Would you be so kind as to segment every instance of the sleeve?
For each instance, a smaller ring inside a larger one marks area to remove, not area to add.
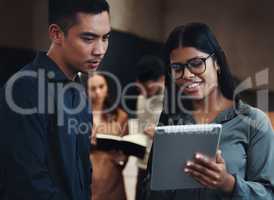
[[[38,91],[35,84],[23,81],[14,85],[12,93],[12,99],[2,98],[1,107],[1,124],[2,128],[1,132],[1,145],[4,144],[4,150],[1,154],[1,163],[3,163],[1,170],[5,176],[2,177],[4,188],[4,194],[7,199],[18,200],[28,200],[33,199],[46,200],[66,200],[67,198],[65,194],[53,183],[49,174],[46,158],[47,156],[47,141],[46,136],[47,132],[47,121],[45,113],[39,113],[35,112],[31,114],[27,114],[10,105],[8,102],[12,100],[15,104],[21,108],[38,108],[38,103],[45,103],[42,101],[38,102]]]
[[[255,118],[251,120],[251,130],[249,146],[247,150],[247,154],[248,158],[247,165],[246,180],[236,175],[235,176],[236,180],[234,190],[232,196],[232,200],[273,200],[274,198],[274,147],[274,133],[269,120],[265,114],[261,111],[257,111]]]

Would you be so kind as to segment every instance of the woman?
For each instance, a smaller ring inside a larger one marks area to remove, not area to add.
[[[92,189],[92,200],[125,200],[126,198],[123,176],[122,172],[126,163],[127,158],[122,152],[114,150],[110,151],[98,150],[100,149],[92,148],[91,157],[93,166]],[[107,81],[107,77],[102,73],[97,73],[88,78],[88,94],[92,103],[93,123],[92,143],[96,145],[96,134],[102,133],[114,135],[119,136],[124,136],[127,132],[127,122],[128,118],[126,113],[119,108],[112,109],[111,106],[112,106],[111,101],[109,95],[109,89]]]
[[[193,155],[193,160],[188,161],[183,168],[182,173],[186,173],[201,184],[205,188],[155,192],[147,190],[146,199],[151,200],[194,200],[198,199],[207,200],[219,200],[223,199],[244,200],[269,200],[274,199],[274,135],[269,120],[263,112],[244,103],[234,94],[235,89],[231,73],[227,64],[225,55],[217,40],[206,24],[198,23],[191,23],[184,26],[180,26],[174,29],[167,40],[165,48],[169,74],[166,78],[168,82],[166,100],[167,109],[162,113],[160,121],[161,125],[168,125],[170,122],[174,124],[194,124],[219,123],[223,125],[223,130],[218,151],[214,159],[208,157],[200,153]],[[176,88],[174,93],[172,84],[176,83]]]

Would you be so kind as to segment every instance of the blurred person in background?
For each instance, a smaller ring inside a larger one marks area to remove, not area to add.
[[[123,176],[123,170],[127,162],[128,158],[122,151],[116,150],[102,150],[96,148],[96,134],[102,133],[103,134],[108,134],[116,136],[125,136],[128,132],[127,126],[128,116],[118,105],[113,105],[114,99],[110,96],[108,77],[104,74],[99,72],[90,76],[87,81],[87,89],[92,107],[93,119],[93,129],[91,142],[94,146],[91,151],[90,157],[92,161],[93,165],[92,188],[92,200],[126,200],[125,186]]]
[[[146,173],[148,159],[154,133],[155,126],[158,124],[159,119],[163,106],[163,101],[165,78],[165,69],[163,61],[159,58],[155,56],[143,56],[137,64],[137,83],[139,86],[140,93],[137,98],[136,114],[138,123],[138,127],[140,134],[144,134],[146,137],[147,145],[145,154],[144,159],[138,159],[137,162],[138,171],[136,187],[136,191],[135,200],[142,200],[139,195],[141,189],[142,183]]]

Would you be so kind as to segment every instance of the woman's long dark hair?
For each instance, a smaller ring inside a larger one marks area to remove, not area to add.
[[[171,51],[180,47],[193,47],[197,49],[210,55],[214,53],[214,58],[217,62],[220,68],[220,72],[218,74],[218,83],[221,93],[228,99],[233,100],[234,96],[235,84],[227,62],[225,54],[214,35],[210,29],[206,24],[200,23],[190,23],[185,25],[176,27],[171,33],[168,38],[165,45],[164,50],[164,59],[168,67],[166,73],[166,80],[167,94],[165,100],[165,108],[167,112],[175,114],[176,110],[174,110],[174,104],[177,105],[178,104],[176,95],[178,92],[174,91],[174,81],[172,81],[170,76],[171,72],[170,65],[170,57]],[[186,100],[185,105],[189,106],[191,103]]]

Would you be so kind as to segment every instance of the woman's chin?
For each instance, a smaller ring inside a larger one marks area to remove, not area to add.
[[[199,91],[184,91],[184,93],[187,97],[187,98],[195,101],[196,100],[200,100],[204,99],[204,95]]]

